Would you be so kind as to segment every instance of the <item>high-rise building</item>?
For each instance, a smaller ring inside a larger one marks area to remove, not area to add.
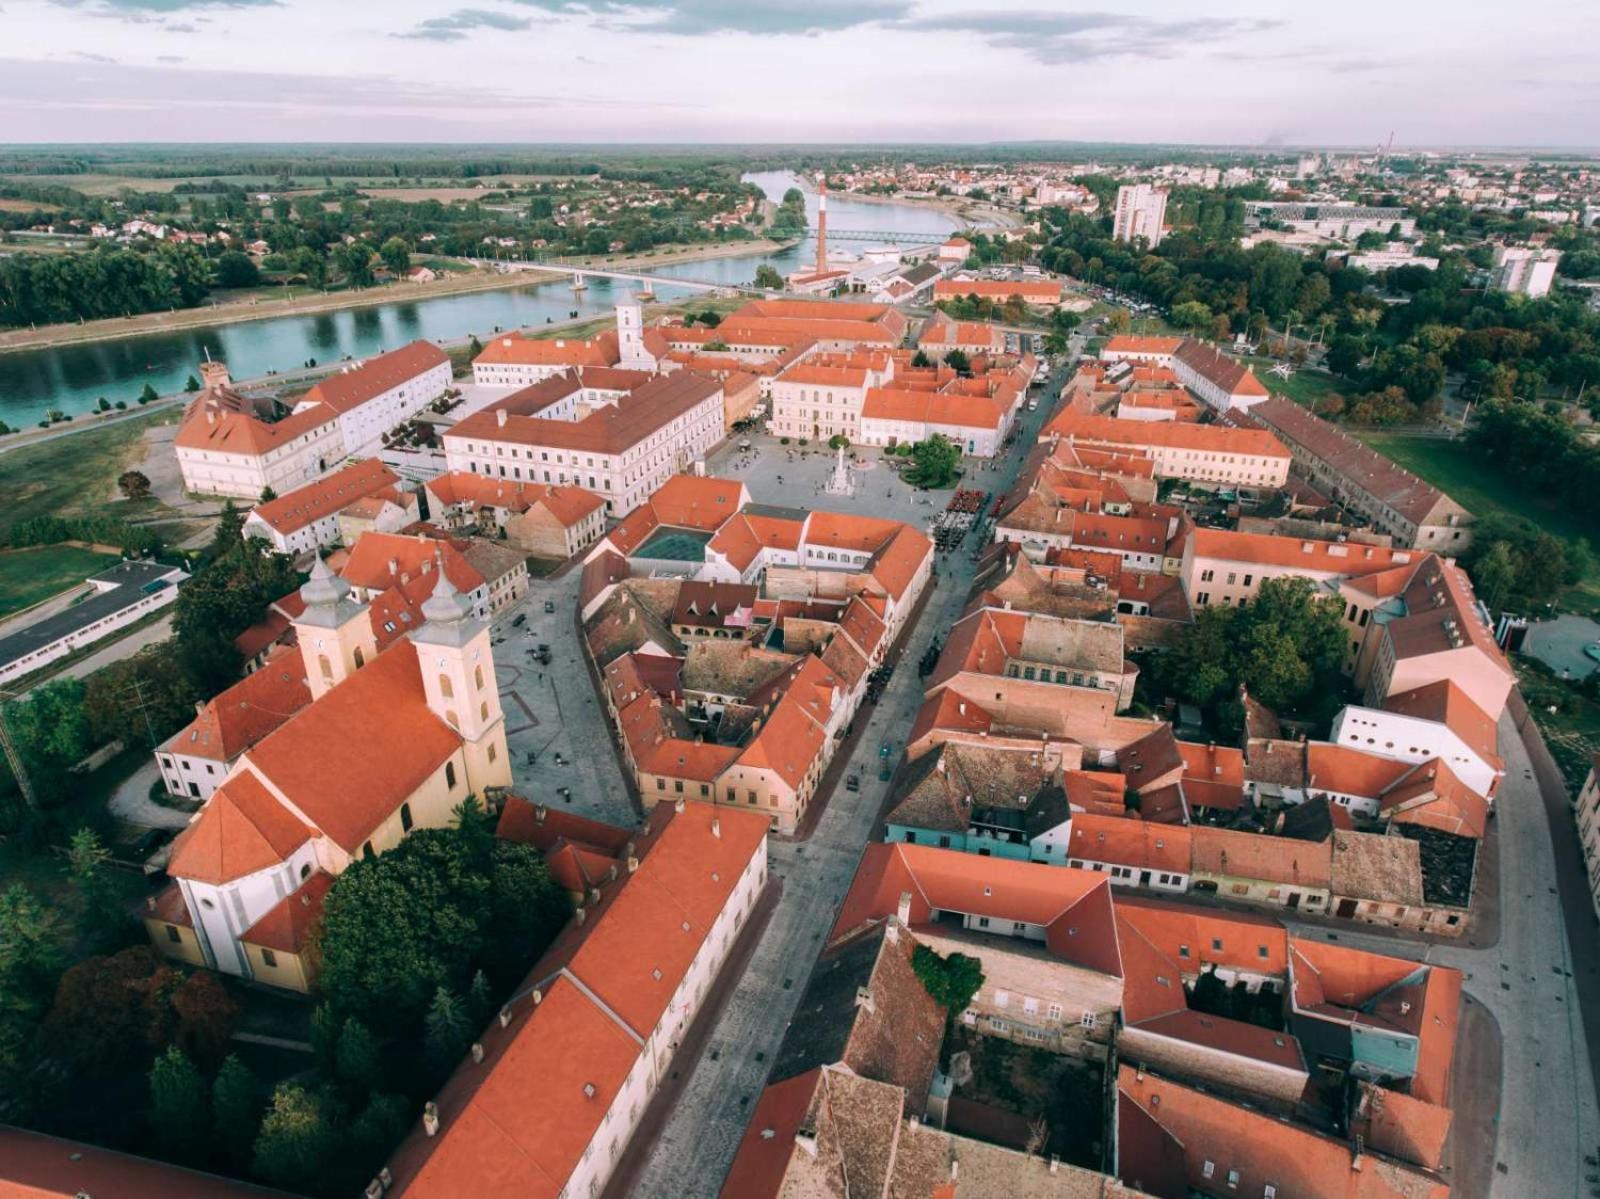
[[[1560,250],[1502,246],[1496,249],[1493,260],[1493,284],[1498,290],[1536,297],[1544,296],[1550,291],[1561,254]]]
[[[1114,236],[1115,240],[1131,242],[1142,237],[1152,249],[1162,241],[1167,192],[1147,184],[1122,185],[1118,191],[1114,217]]]

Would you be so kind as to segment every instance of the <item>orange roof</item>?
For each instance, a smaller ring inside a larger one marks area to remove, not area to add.
[[[764,723],[739,754],[738,765],[775,772],[789,787],[798,789],[806,774],[822,751],[826,740],[825,729],[797,696],[786,692]]]
[[[1386,790],[1380,802],[1380,812],[1394,821],[1431,827],[1460,836],[1483,838],[1486,828],[1489,807],[1487,799],[1464,784],[1443,759],[1435,758],[1418,765]]]
[[[1179,742],[1178,747],[1185,764],[1182,782],[1186,798],[1192,806],[1235,809],[1242,805],[1244,784],[1244,760],[1242,751],[1234,747]]]
[[[671,526],[709,531],[717,529],[740,509],[747,498],[743,483],[716,477],[675,474],[650,496],[648,503],[660,523]]]
[[[432,1138],[416,1128],[390,1159],[395,1196],[473,1196],[483,1199],[557,1199],[641,1056],[641,1040],[649,1037],[753,858],[763,847],[769,821],[757,813],[690,803],[680,812],[662,804],[656,835],[645,839],[639,865],[583,925],[570,924],[511,1001],[512,1021],[504,1030],[494,1021],[483,1034],[484,1062],[464,1061],[436,1099],[442,1126]],[[534,986],[542,993],[537,1006],[530,999]]]
[[[1052,418],[1042,435],[1082,442],[1181,449],[1201,452],[1252,456],[1288,460],[1290,453],[1272,433],[1258,428],[1245,429],[1222,425],[1205,425],[1163,421],[1131,421],[1099,416],[1085,415],[1066,410]]]
[[[723,385],[716,379],[693,371],[678,371],[671,375],[653,375],[614,402],[596,405],[589,413],[576,421],[510,411],[520,392],[500,402],[501,411],[483,409],[464,418],[444,434],[446,441],[468,439],[619,455],[653,435],[673,421],[712,399],[720,400]]]
[[[352,586],[375,592],[386,590],[395,584],[426,576],[431,583],[437,555],[442,554],[444,569],[452,584],[465,595],[485,585],[484,577],[452,542],[442,539],[368,530],[358,538],[337,573]]]
[[[1288,568],[1345,576],[1372,574],[1412,562],[1417,556],[1414,551],[1347,542],[1312,540],[1278,535],[1224,530],[1197,526],[1190,535],[1195,557]]]
[[[941,279],[934,284],[934,300],[960,298],[972,295],[1004,301],[1014,295],[1019,295],[1026,301],[1058,303],[1062,296],[1062,284],[1045,281],[1002,281]]]
[[[312,831],[273,795],[256,775],[244,769],[223,783],[213,794],[204,807],[175,840],[167,872],[172,876],[218,885],[279,865],[314,835]]]
[[[439,475],[424,485],[429,495],[437,504],[497,508],[519,513],[542,505],[564,526],[570,527],[605,504],[601,497],[581,487],[497,480],[468,471],[454,471]]]
[[[1158,1186],[1161,1194],[1183,1193],[1184,1185],[1198,1193],[1222,1193],[1221,1180],[1238,1178],[1226,1193],[1262,1195],[1269,1184],[1281,1195],[1301,1199],[1447,1199],[1451,1188],[1435,1178],[1394,1162],[1361,1161],[1349,1144],[1256,1109],[1243,1107],[1218,1096],[1187,1087],[1124,1064],[1118,1073],[1117,1136],[1119,1145],[1118,1174],[1125,1183],[1143,1188]],[[1173,1152],[1183,1171],[1178,1180],[1164,1180]]]
[[[577,843],[599,850],[612,857],[621,857],[628,845],[638,837],[638,832],[577,815],[565,810],[535,803],[519,795],[508,795],[496,827],[496,837],[547,850],[559,843]]]
[[[1165,356],[1175,354],[1185,341],[1180,337],[1129,335],[1125,334],[1111,337],[1103,346],[1101,353],[1106,354]]]
[[[712,537],[707,548],[726,557],[730,565],[743,573],[766,547],[792,551],[798,549],[804,522],[780,518],[741,513],[727,520]]]
[[[338,414],[325,405],[318,404],[293,413],[276,422],[266,422],[246,412],[225,410],[206,403],[203,396],[191,405],[174,440],[175,447],[236,455],[261,457],[315,430],[325,429],[332,434]]]
[[[1190,829],[1183,825],[1155,824],[1134,818],[1094,814],[1086,811],[1072,817],[1069,856],[1077,859],[1187,875],[1190,869]]]
[[[892,535],[887,544],[880,548],[868,566],[869,573],[896,600],[902,599],[914,578],[932,553],[932,542],[920,531],[908,525],[902,525]]]
[[[795,299],[754,299],[730,314],[727,319],[762,318],[795,319],[834,319],[858,321],[882,321],[888,323],[903,319],[890,305],[868,302]]]
[[[128,1155],[83,1142],[70,1141],[12,1127],[0,1127],[0,1196],[4,1199],[81,1199],[85,1196],[126,1199],[289,1199],[281,1192],[163,1162]]]
[[[1252,396],[1266,399],[1268,391],[1254,375],[1249,365],[1239,362],[1212,346],[1194,339],[1185,339],[1175,357],[1184,365],[1220,388],[1230,396]]]
[[[1412,764],[1345,746],[1314,741],[1307,747],[1307,795],[1326,792],[1378,799],[1392,785],[1412,770]]]
[[[1202,825],[1193,827],[1193,872],[1326,890],[1331,884],[1331,841],[1315,843],[1274,836],[1211,827]]]
[[[997,430],[1004,420],[1006,409],[992,399],[984,397],[888,388],[868,389],[862,409],[862,419],[905,421]]]
[[[1019,860],[982,857],[959,851],[903,843],[869,844],[829,938],[830,942],[849,935],[869,923],[897,913],[902,893],[911,894],[910,925],[929,923],[937,911],[949,911],[1032,924],[1046,929],[1046,945],[1054,955],[1109,975],[1121,975],[1108,875]]]
[[[1120,918],[1135,927],[1148,942],[1168,958],[1192,972],[1211,965],[1226,969],[1240,969],[1271,976],[1283,976],[1288,969],[1288,934],[1280,922],[1268,916],[1204,908],[1138,896],[1118,894],[1116,907]]]
[[[302,656],[296,650],[284,649],[272,655],[264,665],[207,702],[195,719],[160,746],[166,752],[228,763],[311,702],[311,693],[305,679]]]
[[[864,366],[831,365],[814,363],[809,360],[804,360],[778,375],[778,381],[786,383],[856,388],[865,386],[868,375],[868,368]]]
[[[377,827],[428,778],[462,747],[461,737],[427,706],[416,647],[408,638],[402,638],[251,749],[244,755],[246,760],[347,852],[355,853]]]
[[[1497,729],[1495,720],[1472,700],[1453,680],[1445,679],[1407,691],[1391,694],[1383,700],[1383,706],[1387,711],[1445,724],[1482,759],[1497,768],[1502,764],[1497,752]]]
[[[535,337],[520,333],[504,335],[491,340],[475,360],[473,364],[549,366],[614,366],[620,358],[616,333],[609,330],[590,340]]]
[[[807,1115],[823,1068],[815,1068],[764,1088],[719,1195],[724,1199],[750,1199],[754,1197],[778,1195],[795,1149],[795,1137]]]
[[[298,954],[309,944],[310,935],[320,921],[325,897],[335,880],[330,874],[318,870],[295,891],[284,897],[239,937],[241,941],[280,952]]]
[[[437,346],[425,340],[418,340],[398,349],[358,364],[347,366],[313,386],[302,400],[325,403],[336,412],[342,414],[435,368],[448,365],[451,359]]]
[[[288,535],[336,513],[353,501],[399,484],[399,478],[378,459],[370,458],[351,464],[323,478],[256,506],[252,514],[281,534]]]

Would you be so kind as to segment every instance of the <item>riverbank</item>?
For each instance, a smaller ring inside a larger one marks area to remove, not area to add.
[[[562,274],[529,270],[503,272],[487,268],[448,276],[429,283],[392,283],[347,293],[298,295],[280,300],[259,298],[227,304],[87,322],[0,332],[0,353],[50,348],[228,325],[271,318],[303,316],[398,303],[413,302],[478,292],[525,287],[562,279]],[[786,248],[789,243],[762,239],[675,248],[649,255],[589,256],[560,260],[562,265],[648,272],[653,268],[721,258],[770,254]]]
[[[226,325],[263,319],[308,315],[536,284],[560,278],[555,274],[536,275],[530,272],[509,275],[491,271],[475,271],[423,283],[391,283],[350,292],[293,296],[279,300],[258,298],[222,305],[99,320],[80,324],[65,324],[0,332],[0,352],[40,349]]]

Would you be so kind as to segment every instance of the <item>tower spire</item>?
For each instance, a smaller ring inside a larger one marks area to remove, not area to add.
[[[819,183],[816,272],[818,275],[826,273],[828,266],[826,235],[827,217],[827,182],[826,169],[820,172]]]

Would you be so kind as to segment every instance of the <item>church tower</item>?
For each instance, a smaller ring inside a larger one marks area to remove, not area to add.
[[[643,305],[635,295],[629,294],[616,307],[616,322],[619,346],[619,366],[624,369],[637,370],[654,370],[657,365],[656,357],[644,345]]]
[[[376,656],[376,643],[367,606],[350,599],[350,585],[332,572],[318,552],[308,580],[299,591],[305,610],[293,621],[312,698],[317,700]]]
[[[462,736],[469,788],[481,796],[485,787],[511,785],[511,771],[491,646],[489,623],[473,617],[470,601],[450,582],[441,557],[434,566],[437,579],[432,595],[422,604],[423,625],[411,634],[429,708]]]

